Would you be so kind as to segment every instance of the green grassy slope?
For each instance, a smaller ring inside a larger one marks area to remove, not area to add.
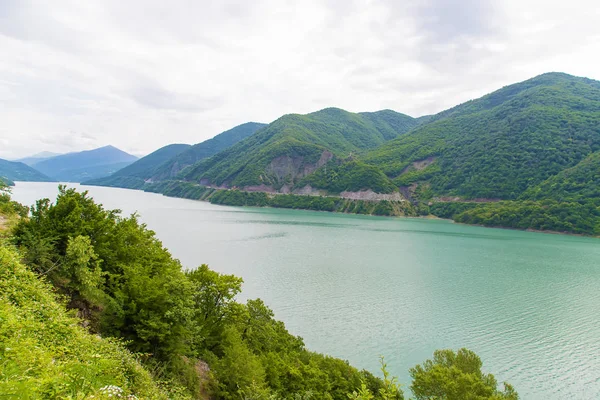
[[[471,101],[431,117],[411,132],[372,151],[363,160],[380,168],[399,185],[408,185],[414,182],[428,182],[436,195],[459,195],[465,198],[489,198],[516,199],[529,188],[578,163],[591,153],[600,149],[600,82],[558,73],[549,73],[502,89],[476,100]],[[411,169],[411,164],[428,158],[435,160],[432,164],[421,170]]]
[[[184,168],[220,152],[230,147],[240,141],[250,136],[266,125],[261,123],[249,122],[244,124],[237,126],[210,139],[192,146],[169,160],[158,166],[152,175],[152,180],[162,180],[171,178],[175,176]]]
[[[103,389],[112,384],[121,389],[123,397],[130,395],[150,399],[166,399],[167,395],[158,388],[150,375],[118,341],[103,339],[89,333],[79,326],[80,321],[66,312],[64,305],[58,302],[50,286],[40,279],[19,262],[19,256],[15,251],[0,245],[0,398],[86,398],[93,396],[103,398],[109,394]]]
[[[0,159],[0,177],[4,178],[8,181],[28,181],[51,182],[53,179],[31,167],[21,162],[14,162]]]
[[[332,156],[343,157],[379,146],[387,141],[404,133],[417,124],[416,120],[408,116],[387,110],[375,113],[354,114],[340,109],[330,108],[306,115],[291,114],[283,116],[249,138],[228,149],[185,170],[180,176],[187,180],[207,182],[218,185],[224,184],[241,187],[264,184],[278,189],[285,184],[293,185],[310,172],[330,160]]]
[[[114,187],[139,188],[143,187],[145,181],[153,176],[161,165],[191,147],[190,145],[184,144],[171,144],[161,148],[125,167],[106,177],[81,182],[86,185],[107,186]]]

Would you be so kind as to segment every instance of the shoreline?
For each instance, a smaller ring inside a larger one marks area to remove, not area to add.
[[[577,233],[535,229],[531,228],[524,229],[502,226],[493,226],[478,224],[471,224],[458,222],[450,218],[444,218],[432,214],[424,215],[380,215],[369,213],[357,213],[333,210],[324,210],[296,207],[277,207],[269,205],[241,205],[212,203],[210,200],[212,193],[207,196],[198,199],[194,198],[170,195],[156,191],[150,191],[141,189],[96,185],[85,185],[75,182],[40,182],[18,181],[14,183],[45,183],[68,184],[76,184],[82,187],[99,187],[139,191],[147,193],[151,193],[167,197],[184,199],[194,201],[202,201],[213,205],[250,208],[261,208],[282,209],[332,213],[346,215],[354,215],[372,217],[401,218],[439,220],[461,225],[497,229],[547,234],[596,239],[600,239],[600,236],[588,235]],[[334,196],[320,196],[334,199],[353,202],[378,202],[374,200],[364,200],[346,199]],[[239,191],[243,193],[260,193],[269,194],[262,192],[249,192]],[[320,197],[309,195],[305,197]],[[304,196],[302,195],[292,195],[295,196]],[[213,187],[209,189],[215,190]],[[194,185],[199,187],[201,185]]]

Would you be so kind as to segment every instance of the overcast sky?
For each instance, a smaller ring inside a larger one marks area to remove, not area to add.
[[[506,0],[356,0],[236,0],[166,0],[0,0],[0,158],[16,158],[42,151],[66,152],[89,149],[110,144],[140,156],[169,143],[197,143],[246,121],[269,122],[286,113],[306,113],[333,106],[356,112],[390,109],[416,116],[434,113],[502,87],[552,70],[600,79],[600,1]]]

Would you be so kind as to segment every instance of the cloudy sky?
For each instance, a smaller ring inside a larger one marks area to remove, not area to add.
[[[596,0],[414,0],[408,1],[386,0],[158,0],[0,0],[0,158],[15,158],[43,151],[65,152],[89,149],[110,144],[140,156],[169,143],[197,143],[246,121],[269,122],[286,113],[306,113],[334,105],[352,111],[371,111],[388,108],[414,116],[434,113],[507,85],[545,72],[558,71],[600,79],[600,2]]]

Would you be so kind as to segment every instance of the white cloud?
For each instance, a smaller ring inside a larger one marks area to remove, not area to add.
[[[416,116],[437,112],[511,83],[524,80],[544,72],[559,71],[598,79],[600,59],[600,6],[597,1],[552,2],[533,0],[417,0],[410,2],[375,0],[310,0],[299,2],[288,0],[227,1],[87,0],[24,1],[4,0],[0,3],[0,157],[14,158],[42,151],[67,152],[111,144],[139,155],[170,143],[197,143],[238,124],[249,121],[269,122],[286,113],[314,111],[331,105],[354,111],[370,111],[388,108]]]

